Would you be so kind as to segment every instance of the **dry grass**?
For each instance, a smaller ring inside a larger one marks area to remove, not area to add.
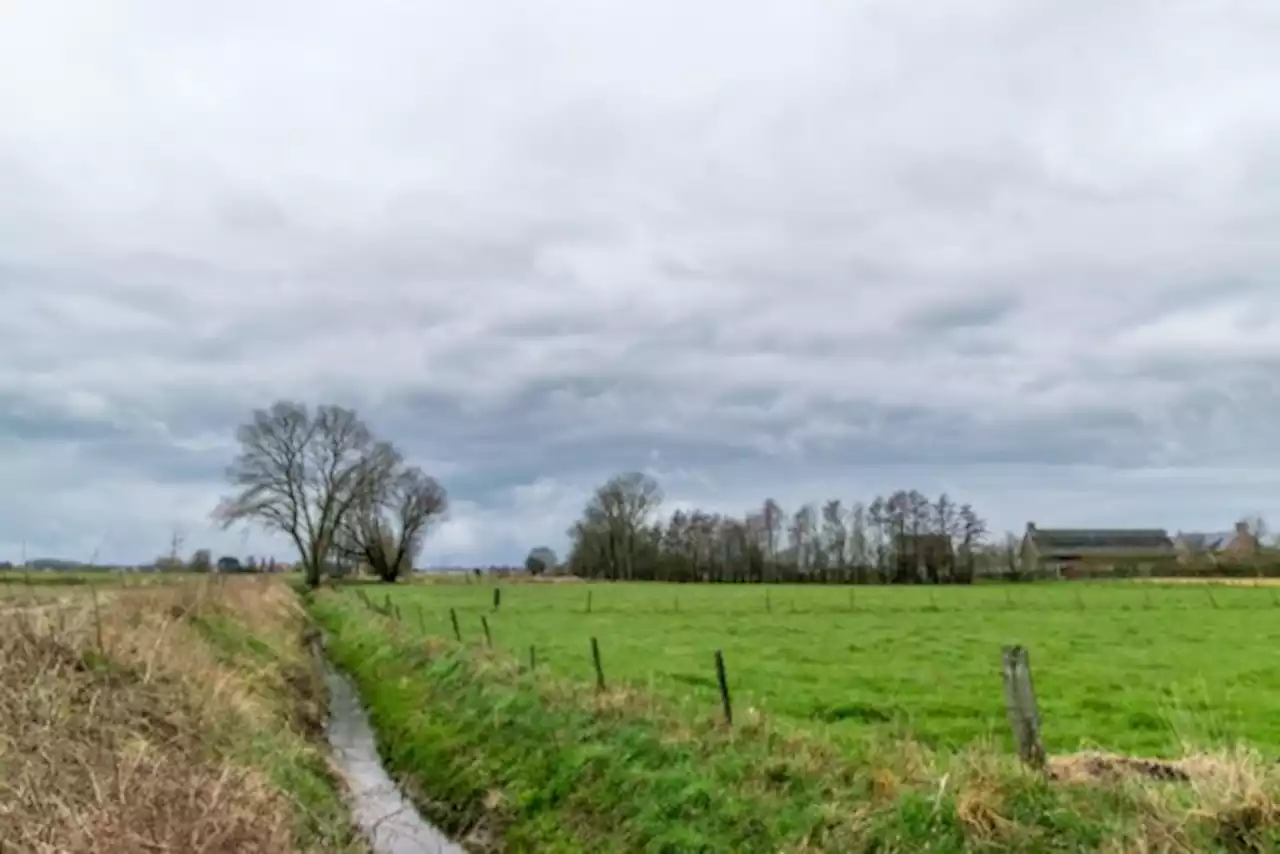
[[[1192,577],[1156,577],[1133,579],[1147,583],[1162,584],[1183,584],[1218,585],[1242,587],[1265,587],[1280,586],[1280,578],[1274,577],[1216,577],[1207,575]]]
[[[298,614],[291,592],[280,583],[248,581],[224,585],[196,582],[121,591],[95,608],[91,591],[67,607],[19,612],[0,622],[0,852],[269,852],[354,850],[344,827],[306,842],[300,831],[298,800],[279,783],[278,769],[254,760],[253,742],[272,736],[298,753],[280,761],[311,760],[301,728],[319,718],[316,698],[301,692],[302,678],[221,655],[200,629],[200,620],[230,616],[280,637],[296,633]]]

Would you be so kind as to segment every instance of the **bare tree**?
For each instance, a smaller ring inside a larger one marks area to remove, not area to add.
[[[584,511],[583,518],[569,531],[574,546],[573,553],[581,558],[570,562],[577,566],[582,558],[601,565],[585,565],[581,571],[617,580],[636,578],[636,567],[641,552],[647,552],[653,545],[649,527],[650,517],[662,502],[662,492],[656,480],[643,473],[631,472],[615,476],[596,490]]]
[[[779,545],[782,535],[784,515],[782,509],[774,499],[768,498],[764,503],[761,513],[763,524],[765,559],[765,570],[764,581],[777,581],[777,564]]]
[[[963,583],[972,583],[976,573],[976,564],[975,553],[982,544],[984,538],[988,533],[986,523],[976,513],[970,504],[964,503],[960,507],[958,512],[962,538],[961,551],[964,568],[960,578]]]
[[[340,524],[358,502],[368,503],[376,490],[388,482],[388,473],[399,460],[390,444],[379,442],[354,411],[333,405],[319,406],[313,414],[305,404],[281,400],[268,409],[259,409],[236,431],[241,450],[227,475],[238,492],[222,501],[213,516],[224,528],[250,521],[289,536],[298,550],[308,586],[318,586],[324,566],[332,555]]]
[[[959,532],[957,510],[956,506],[947,493],[943,492],[932,506],[934,517],[933,524],[942,546],[939,554],[930,555],[936,562],[928,568],[934,583],[955,581],[956,570],[952,542]]]
[[[337,552],[347,558],[365,563],[380,580],[390,583],[412,572],[412,562],[419,552],[430,525],[445,514],[448,504],[446,491],[437,481],[416,467],[403,467],[397,453],[382,462],[381,476],[371,480],[367,488],[339,522],[335,545]]]
[[[855,502],[848,516],[849,530],[849,561],[852,565],[852,580],[861,584],[867,580],[866,569],[872,562],[871,550],[867,532],[868,526],[868,514],[866,506],[861,502]]]

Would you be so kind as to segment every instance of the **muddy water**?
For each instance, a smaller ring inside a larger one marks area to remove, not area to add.
[[[351,793],[354,818],[376,854],[465,854],[465,850],[425,821],[403,796],[381,764],[370,725],[353,684],[326,662],[325,674],[329,695],[330,713],[327,731],[335,762]]]

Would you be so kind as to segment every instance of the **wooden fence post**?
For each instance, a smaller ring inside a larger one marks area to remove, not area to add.
[[[727,724],[732,724],[732,708],[723,655],[721,650],[716,650],[714,656],[717,680],[721,698],[724,717]]]
[[[587,593],[586,604],[586,613],[590,614],[592,611],[592,591],[588,589]]]
[[[421,603],[416,603],[416,612],[418,625],[420,633],[425,637],[426,633],[424,610]]]
[[[462,642],[462,636],[456,611],[454,608],[450,608],[450,616],[455,637],[458,642]]]
[[[536,658],[536,648],[532,643],[529,647],[529,667],[531,671],[536,670],[537,659]]]
[[[596,675],[597,690],[602,692],[605,688],[605,680],[601,657],[597,638],[592,636],[590,640],[592,656]]]
[[[1040,734],[1040,724],[1027,651],[1023,646],[1005,646],[1002,651],[1002,671],[1006,710],[1020,758],[1026,765],[1041,771],[1045,765],[1045,753]]]
[[[493,593],[493,602],[492,606],[494,611],[499,610],[501,599],[501,590],[499,587],[495,587]]]
[[[486,617],[482,615],[481,620],[486,643],[486,647],[492,648],[492,639],[489,625]]]

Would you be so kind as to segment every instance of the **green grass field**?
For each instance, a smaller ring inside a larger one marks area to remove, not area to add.
[[[954,588],[785,587],[630,584],[512,584],[501,587],[501,607],[492,609],[492,584],[421,584],[362,588],[379,603],[386,594],[397,604],[410,631],[451,637],[449,609],[456,609],[465,639],[482,643],[481,615],[488,619],[495,647],[525,661],[533,644],[540,667],[588,683],[594,680],[589,638],[598,637],[607,681],[648,688],[660,696],[713,710],[718,702],[712,654],[723,649],[735,708],[757,707],[772,717],[840,741],[871,736],[904,736],[945,751],[988,739],[1012,749],[1004,716],[999,667],[1001,645],[1019,643],[1029,648],[1048,751],[1064,752],[1091,747],[1147,755],[1179,755],[1187,748],[1215,748],[1244,741],[1265,751],[1280,752],[1280,591],[1269,588],[1103,582]]]

